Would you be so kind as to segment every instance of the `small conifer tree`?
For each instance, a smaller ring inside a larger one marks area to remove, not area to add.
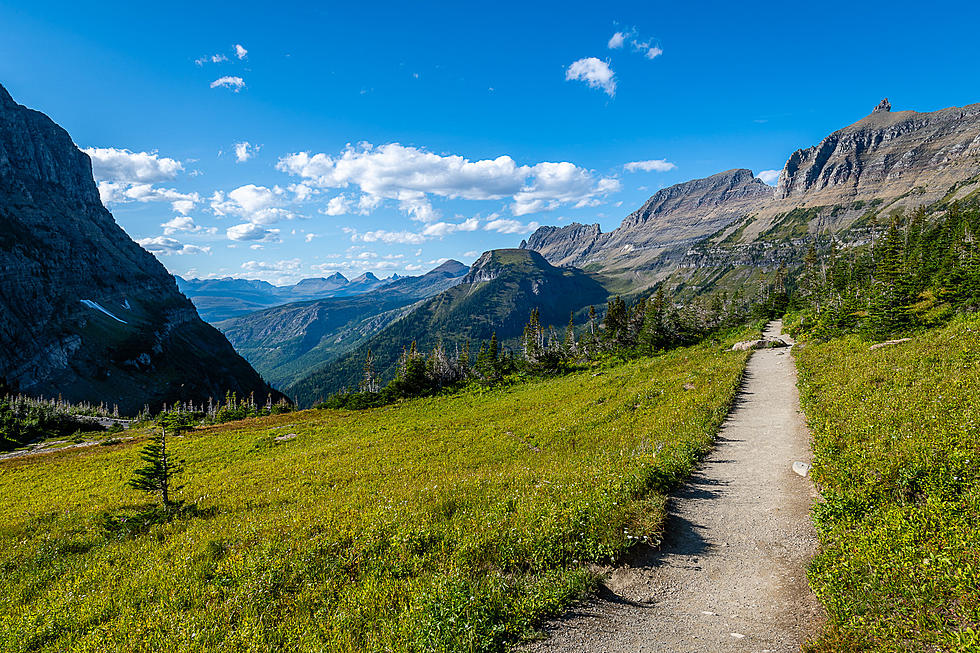
[[[165,412],[159,417],[160,433],[154,436],[141,453],[141,458],[147,465],[136,470],[128,484],[134,488],[160,497],[164,508],[169,510],[176,504],[171,499],[171,493],[179,490],[182,486],[172,487],[171,479],[183,471],[184,461],[174,458],[167,448],[168,429],[171,435],[178,435],[193,428],[193,417],[185,413],[173,412]]]

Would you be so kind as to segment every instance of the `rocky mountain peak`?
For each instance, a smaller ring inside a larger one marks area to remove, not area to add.
[[[474,262],[469,271],[463,279],[461,283],[468,284],[494,280],[509,270],[519,271],[523,276],[537,269],[545,269],[551,267],[545,259],[536,251],[525,249],[499,249],[485,252]]]
[[[910,111],[891,112],[890,103],[885,98],[872,114],[827,136],[817,145],[794,152],[786,162],[776,190],[776,199],[810,197],[810,201],[831,205],[843,202],[862,192],[882,198],[906,193],[913,188],[930,186],[929,180],[942,178],[961,179],[971,176],[970,170],[977,168],[977,156],[980,152],[980,103],[925,113]],[[951,183],[944,182],[937,190],[945,193]],[[964,169],[951,175],[954,168]]]

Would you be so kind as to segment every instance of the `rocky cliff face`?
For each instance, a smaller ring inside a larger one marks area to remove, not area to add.
[[[747,170],[733,170],[661,190],[609,234],[602,234],[597,226],[542,227],[520,246],[541,252],[552,264],[586,266],[643,285],[665,277],[679,266],[696,267],[743,264],[747,261],[786,262],[789,250],[805,249],[806,240],[832,233],[840,234],[879,215],[885,216],[945,199],[960,199],[980,190],[980,104],[928,113],[909,111],[893,112],[886,98],[867,117],[826,137],[818,145],[796,151],[784,165],[776,189],[769,188]]]
[[[156,259],[130,239],[101,204],[88,157],[76,147],[67,133],[43,114],[18,105],[0,85],[0,343],[0,377],[24,393],[115,404],[126,413],[180,399],[205,400],[231,390],[243,395],[253,392],[263,400],[270,389],[219,332],[201,321],[191,303],[178,292],[174,279]]]
[[[598,225],[573,224],[563,228],[541,227],[520,247],[539,251],[551,264],[582,266],[593,265],[608,271],[643,270],[683,253],[687,247],[763,206],[772,199],[773,190],[746,169],[736,169],[662,189],[652,196],[642,207],[625,218],[618,229],[602,235]]]
[[[794,152],[786,163],[779,179],[776,194],[777,199],[805,199],[811,203],[818,201],[834,201],[852,195],[866,195],[885,198],[898,195],[918,186],[940,185],[933,192],[945,192],[950,185],[944,180],[967,178],[980,172],[980,104],[928,113],[909,111],[893,112],[887,98],[867,117],[826,137],[818,145]]]

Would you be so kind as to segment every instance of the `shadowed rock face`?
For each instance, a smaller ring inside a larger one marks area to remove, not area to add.
[[[115,403],[126,413],[180,399],[206,400],[232,390],[241,396],[253,392],[263,402],[270,389],[219,332],[201,321],[191,303],[178,292],[174,279],[156,259],[130,239],[102,205],[92,175],[90,159],[75,146],[68,133],[43,114],[16,104],[0,85],[0,376],[16,389],[33,395],[60,396],[67,400]]]

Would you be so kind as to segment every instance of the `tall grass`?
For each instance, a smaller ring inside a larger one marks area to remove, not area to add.
[[[660,538],[665,492],[684,477],[709,444],[736,393],[747,354],[726,351],[724,342],[679,350],[666,355],[501,389],[471,391],[361,411],[307,411],[200,429],[172,442],[173,453],[187,462],[181,499],[198,508],[184,517],[131,534],[103,529],[106,515],[116,518],[141,510],[145,499],[125,485],[138,461],[138,443],[0,462],[0,568],[5,584],[0,597],[0,648],[7,651],[399,650],[414,651],[492,651],[534,633],[535,624],[586,592],[595,583],[586,563],[617,558],[638,540]]]
[[[809,569],[810,582],[831,617],[823,635],[809,647],[809,651],[978,651],[980,642],[980,442],[980,317],[974,315],[915,337],[913,341],[871,351],[868,343],[853,335],[824,344],[809,344],[798,354],[803,406],[813,432],[815,460],[812,474],[825,500],[815,507],[815,520],[823,547]]]

